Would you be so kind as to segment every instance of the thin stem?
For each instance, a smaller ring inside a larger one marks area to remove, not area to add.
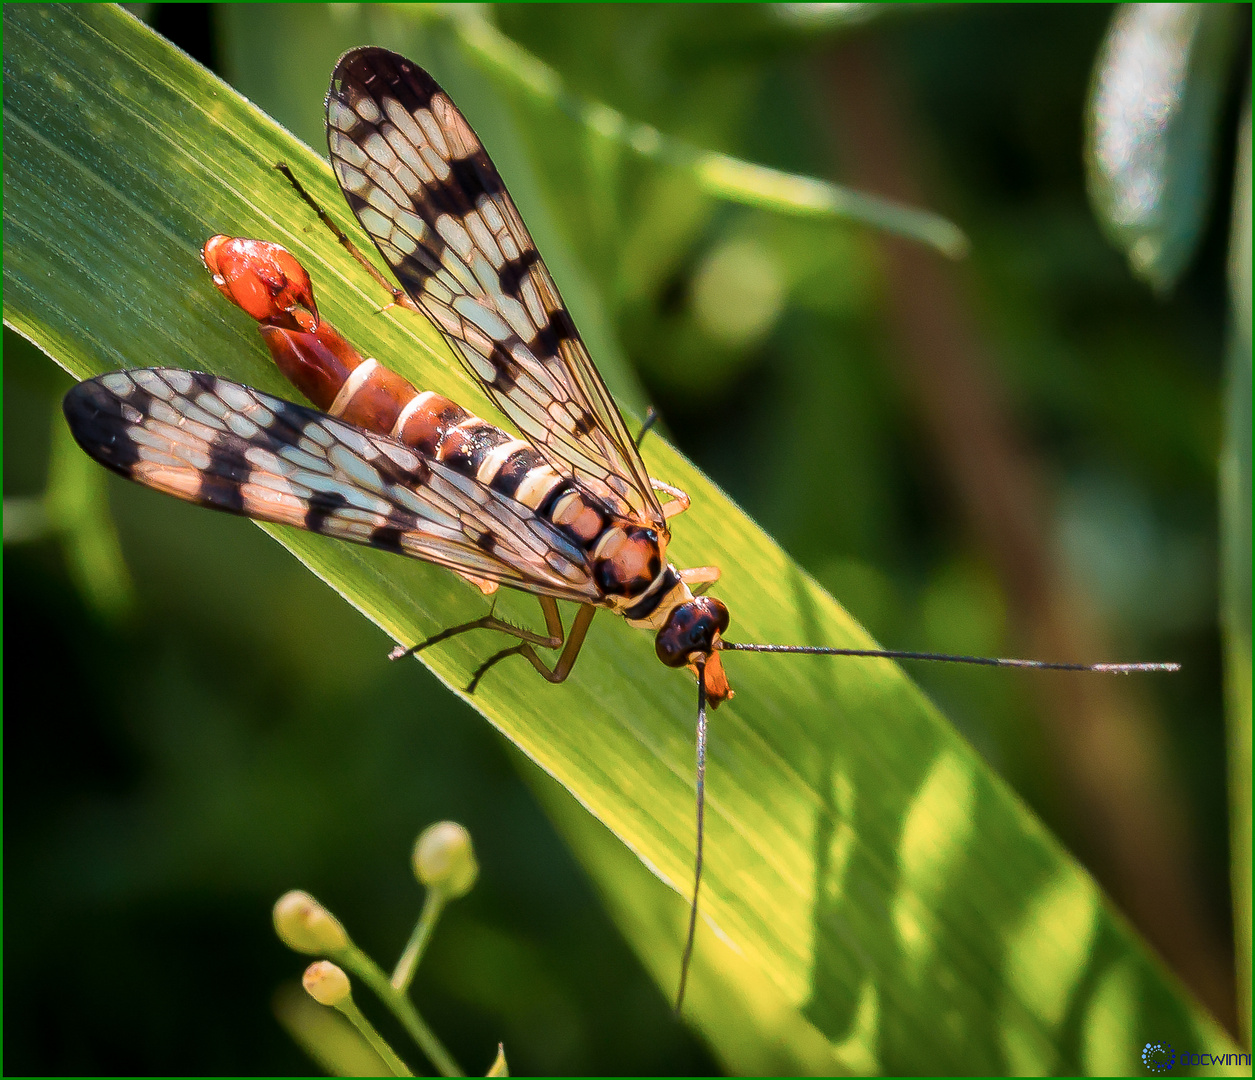
[[[336,960],[361,978],[400,1021],[441,1075],[461,1077],[465,1074],[423,1019],[407,996],[393,987],[387,976],[375,962],[355,945],[351,945],[336,955]]]
[[[704,821],[704,782],[706,758],[707,727],[706,710],[706,692],[704,680],[705,664],[700,661],[696,664],[698,680],[698,712],[696,734],[696,842],[694,884],[686,942],[682,957],[680,978],[675,1007],[676,1016],[680,1016],[686,989],[688,971],[694,942],[703,859]]]
[[[721,641],[718,647],[725,650],[773,653],[789,653],[946,662],[1012,668],[1126,674],[1136,672],[1172,672],[1180,670],[1181,664],[1173,662],[1100,663],[1089,664],[943,654],[896,650],[873,650],[827,647],[736,643]]]
[[[409,939],[392,975],[391,987],[404,994],[410,985],[437,921],[447,901],[444,890],[432,887],[427,890],[422,910]]]
[[[388,1067],[394,1076],[411,1076],[415,1075],[405,1064],[362,1013],[350,996],[336,1007],[362,1036]]]

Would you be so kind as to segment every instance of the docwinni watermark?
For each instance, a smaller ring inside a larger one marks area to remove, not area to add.
[[[1143,1063],[1150,1072],[1160,1074],[1170,1072],[1177,1064],[1190,1067],[1225,1066],[1251,1068],[1251,1055],[1247,1053],[1233,1053],[1217,1054],[1182,1051],[1178,1054],[1169,1043],[1152,1042],[1145,1045],[1141,1054]]]

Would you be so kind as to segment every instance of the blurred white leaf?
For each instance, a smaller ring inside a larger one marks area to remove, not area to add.
[[[1240,15],[1236,4],[1127,4],[1116,11],[1098,60],[1087,118],[1086,158],[1090,198],[1100,222],[1114,242],[1126,252],[1133,272],[1159,291],[1169,291],[1189,263],[1202,232],[1213,185],[1217,130]]]

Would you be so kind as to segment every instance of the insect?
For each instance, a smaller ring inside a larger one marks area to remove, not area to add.
[[[697,679],[696,846],[693,889],[676,1002],[682,1008],[696,922],[702,871],[707,711],[733,696],[720,657],[726,651],[794,652],[1088,671],[1174,670],[1173,664],[1068,664],[892,651],[730,642],[728,608],[702,591],[719,580],[717,567],[677,568],[668,561],[669,520],[689,507],[688,495],[649,475],[627,426],[595,368],[499,174],[465,119],[431,77],[414,63],[380,48],[349,51],[335,67],[326,103],[328,144],[335,174],[350,207],[402,286],[391,287],[287,172],[298,191],[399,304],[420,311],[444,333],[464,366],[517,431],[514,435],[431,391],[420,391],[374,359],[363,358],[318,312],[308,273],[277,244],[218,235],[204,244],[202,257],[220,291],[254,318],[279,368],[317,408],[298,405],[209,374],[161,368],[114,372],[79,384],[65,397],[64,411],[76,440],[93,458],[130,479],[191,502],[266,521],[278,522],[440,564],[490,594],[503,584],[538,596],[546,632],[532,632],[487,614],[393,653],[410,656],[470,630],[495,629],[515,641],[484,659],[472,676],[470,691],[500,662],[519,655],[549,682],[561,683],[571,672],[595,612],[604,608],[655,634],[655,651],[665,666],[691,668]],[[563,627],[557,600],[580,604],[569,631]],[[551,667],[537,649],[560,650]]]

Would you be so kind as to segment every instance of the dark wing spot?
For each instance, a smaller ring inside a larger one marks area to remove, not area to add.
[[[305,407],[282,400],[267,401],[276,419],[263,429],[271,439],[270,445],[274,447],[290,444],[295,445],[304,433],[306,426],[312,421],[321,422],[323,415]]]
[[[476,539],[476,546],[487,553],[492,553],[497,545],[497,539],[490,531],[483,531]]]
[[[385,526],[374,529],[370,536],[370,542],[371,546],[399,554],[405,553],[402,543],[403,531],[397,527]]]
[[[521,283],[528,270],[539,261],[539,254],[534,248],[523,252],[516,258],[505,262],[499,272],[499,282],[502,292],[513,297],[518,297]]]
[[[429,106],[431,98],[441,89],[427,73],[396,53],[378,47],[366,47],[353,50],[345,54],[338,63],[332,77],[330,94],[347,103],[360,94],[380,100],[389,92],[410,112]]]
[[[310,499],[308,508],[305,513],[304,527],[312,532],[323,532],[325,521],[348,503],[345,497],[337,492],[315,491]]]
[[[393,460],[386,454],[382,454],[372,463],[382,479],[389,484],[417,489],[429,484],[432,471],[429,463],[425,460],[421,451],[414,454],[417,463],[412,467],[402,465]],[[416,451],[416,447],[407,447],[410,451]]]
[[[422,69],[395,53],[386,53],[386,61],[390,61],[394,73],[386,84],[404,108],[412,114],[421,109],[429,108],[431,100],[440,89],[434,80]]]
[[[516,384],[520,366],[512,356],[499,346],[495,345],[489,358],[495,369],[494,377],[490,384],[492,388],[507,394]]]
[[[413,295],[420,295],[428,279],[436,275],[443,268],[440,260],[445,244],[433,227],[425,232],[421,243],[413,253],[398,260],[392,251],[383,252],[402,285]],[[347,202],[360,222],[362,210],[370,205],[366,200],[342,188]],[[433,217],[420,199],[412,203],[412,208],[430,224]]]
[[[79,446],[95,460],[121,475],[129,477],[135,464],[140,460],[139,446],[127,435],[134,422],[123,410],[133,408],[146,416],[150,407],[151,397],[147,392],[137,389],[121,399],[96,379],[78,383],[66,395],[63,401],[63,411],[72,434]]]
[[[482,195],[494,196],[504,193],[505,189],[498,173],[484,154],[477,153],[467,158],[455,158],[450,160],[452,175],[446,186],[457,187],[469,201],[468,209],[474,208]]]
[[[582,437],[588,435],[596,426],[596,420],[586,411],[581,410],[575,420],[574,431],[577,435]]]
[[[569,314],[563,309],[552,311],[548,322],[528,345],[531,353],[541,359],[558,355],[560,342],[564,340],[574,340],[578,336]]]
[[[244,514],[244,505],[241,488],[253,471],[227,440],[216,440],[209,444],[209,468],[201,473],[197,500],[232,513]]]

